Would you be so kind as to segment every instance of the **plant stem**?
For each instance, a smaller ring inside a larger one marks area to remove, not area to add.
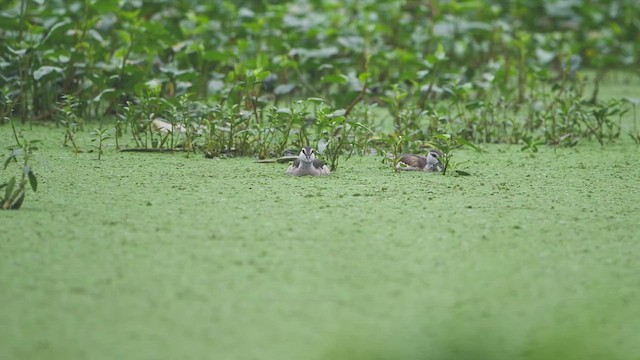
[[[13,118],[10,118],[10,122],[11,124],[14,137],[15,140],[19,147],[22,147],[22,145],[19,140],[15,126]]]

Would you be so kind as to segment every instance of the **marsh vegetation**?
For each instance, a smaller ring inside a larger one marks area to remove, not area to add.
[[[87,122],[107,123],[116,137],[132,139],[135,147],[197,149],[215,157],[224,154],[264,157],[281,155],[284,151],[325,142],[334,169],[339,155],[390,150],[401,136],[404,151],[414,151],[438,134],[448,134],[475,143],[547,144],[573,147],[579,140],[592,138],[603,144],[621,136],[620,117],[639,100],[632,97],[601,100],[600,82],[612,71],[623,70],[633,77],[638,66],[637,38],[639,5],[634,1],[575,2],[497,1],[439,2],[303,1],[266,3],[222,1],[204,4],[184,0],[121,4],[117,0],[32,2],[14,1],[0,13],[3,20],[2,86],[3,111],[25,123],[53,121],[66,128],[64,141],[73,143],[73,132]],[[180,130],[157,135],[150,123],[162,118]]]
[[[5,153],[0,192],[3,211],[0,220],[0,309],[0,358],[202,358],[214,354],[227,358],[331,358],[457,358],[498,359],[595,358],[630,359],[639,333],[637,299],[638,172],[640,68],[640,3],[634,0],[482,1],[225,1],[12,0],[0,5],[0,145]],[[303,179],[286,177],[286,164],[258,164],[253,161],[298,153],[305,144],[313,146],[333,171],[330,177]],[[443,150],[444,176],[394,172],[400,153],[424,154],[430,146]]]

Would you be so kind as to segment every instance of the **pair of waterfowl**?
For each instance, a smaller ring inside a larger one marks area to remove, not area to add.
[[[293,176],[324,176],[330,174],[330,170],[321,160],[316,157],[314,148],[308,147],[303,147],[298,158],[293,161],[292,165],[288,168],[287,173]],[[413,171],[438,172],[442,170],[442,164],[440,160],[444,154],[440,151],[435,149],[429,151],[427,156],[423,156],[411,154],[406,154],[401,156],[396,167],[398,170]]]

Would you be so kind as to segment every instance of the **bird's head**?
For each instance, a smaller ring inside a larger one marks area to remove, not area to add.
[[[442,163],[441,160],[442,159],[444,154],[440,151],[435,149],[429,151],[427,155],[427,166],[433,168],[442,167]]]
[[[306,146],[308,147],[303,147],[298,158],[302,161],[309,162],[313,162],[316,158],[315,152],[313,148]]]

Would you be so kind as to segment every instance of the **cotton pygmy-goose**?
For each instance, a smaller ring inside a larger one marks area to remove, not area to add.
[[[412,154],[405,154],[401,156],[396,167],[399,170],[410,171],[414,171],[437,172],[442,171],[443,166],[440,160],[443,156],[443,153],[438,150],[434,149],[429,151],[426,157]]]
[[[294,176],[322,176],[330,174],[330,170],[321,160],[316,157],[314,149],[308,146],[302,148],[298,158],[293,161],[292,165],[288,168],[287,173]]]

